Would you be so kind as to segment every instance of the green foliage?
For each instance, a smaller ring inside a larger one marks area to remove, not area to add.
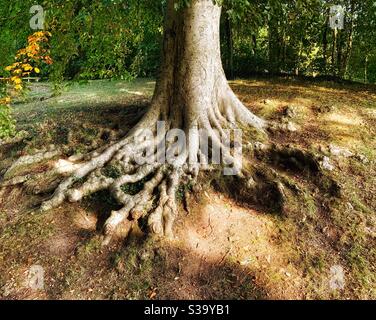
[[[123,1],[109,0],[65,0],[46,0],[39,3],[46,13],[45,28],[53,33],[51,41],[52,57],[55,62],[52,68],[42,71],[41,75],[49,78],[57,84],[56,92],[60,91],[63,79],[103,79],[116,78],[128,80],[138,76],[155,76],[158,68],[162,29],[164,1],[134,0]],[[36,3],[30,0],[20,1],[5,0],[0,3],[0,65],[5,66],[11,63],[17,50],[25,46],[27,37],[32,31],[29,26],[29,20],[32,16],[29,12],[30,7]],[[0,69],[0,77],[5,75]]]
[[[369,82],[376,82],[376,37],[374,31],[376,24],[376,8],[373,0],[339,0],[334,2],[330,0],[251,0],[212,0],[223,7],[222,24],[222,55],[226,71],[239,76],[247,76],[253,73],[283,73],[314,76],[326,75]],[[55,63],[51,68],[41,70],[42,77],[47,77],[56,84],[56,93],[61,92],[64,79],[110,79],[115,78],[128,80],[137,77],[152,77],[156,75],[160,59],[159,55],[163,31],[163,17],[166,10],[167,0],[129,0],[125,1],[111,0],[46,0],[39,2],[47,13],[45,26],[53,35],[51,40],[52,56]],[[17,50],[25,45],[25,40],[31,32],[28,21],[30,18],[29,9],[35,2],[30,0],[18,1],[5,0],[0,3],[0,66],[10,65]],[[346,8],[345,29],[335,32],[329,26],[329,6],[341,4]],[[191,0],[175,0],[174,5],[176,10],[183,10],[191,5]],[[0,77],[5,75],[0,69]]]
[[[7,103],[3,103],[4,99],[6,95],[6,89],[5,85],[1,80],[0,83],[0,139],[8,138],[9,137],[15,134],[15,122],[12,117],[11,112],[11,108],[9,104]]]
[[[4,0],[0,2],[0,77],[6,76],[3,67],[11,64],[18,49],[24,47],[28,35],[31,33],[28,21],[29,11],[30,7],[35,3],[29,0],[21,1]]]
[[[14,135],[15,131],[15,122],[12,117],[11,114],[11,109],[9,105],[0,105],[0,139],[6,138]]]
[[[156,73],[161,33],[161,26],[163,18],[161,6],[156,5],[148,6],[146,2],[132,1],[123,2],[98,0],[94,1],[75,1],[69,0],[57,5],[58,1],[48,1],[48,8],[47,25],[54,35],[52,42],[52,55],[56,62],[51,76],[56,83],[65,78],[90,79],[107,79],[116,78],[129,80],[137,76],[152,76]]]
[[[374,2],[370,0],[364,1],[349,0],[335,1],[318,0],[280,1],[272,0],[251,2],[236,0],[224,1],[224,12],[222,25],[223,35],[222,51],[226,69],[242,77],[256,72],[283,73],[300,75],[317,76],[322,75],[364,81],[375,81],[376,62],[375,37],[373,30],[376,23],[376,8]],[[335,31],[329,25],[329,7],[335,4],[345,6],[345,29]],[[228,39],[228,28],[227,19],[231,20],[231,43]],[[232,54],[233,60],[232,67],[229,60]]]

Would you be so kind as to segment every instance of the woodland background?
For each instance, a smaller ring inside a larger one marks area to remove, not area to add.
[[[271,0],[265,1],[231,0],[224,4],[221,33],[223,62],[229,78],[250,76],[256,74],[285,74],[335,78],[372,83],[376,82],[376,36],[374,31],[376,26],[376,3],[372,0],[345,0],[337,1],[315,0],[281,1]],[[51,55],[54,62],[53,66],[42,68],[42,76],[56,82],[66,79],[82,80],[87,79],[131,79],[135,77],[155,76],[158,71],[160,47],[162,41],[163,21],[165,1],[147,0],[130,0],[126,1],[106,0],[50,0],[39,3],[47,13],[45,28],[52,33],[51,44]],[[30,7],[36,3],[32,0],[18,1],[7,0],[0,3],[0,66],[6,66],[12,63],[17,50],[25,46],[27,37],[31,32],[28,21],[32,16],[29,12]],[[345,7],[345,28],[341,30],[333,30],[329,24],[331,5],[341,5]],[[6,72],[0,67],[0,76],[7,76]]]

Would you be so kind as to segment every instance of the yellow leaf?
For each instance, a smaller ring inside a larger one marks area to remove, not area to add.
[[[0,105],[6,105],[10,104],[11,101],[10,97],[4,97],[6,98],[0,99]]]
[[[21,84],[22,82],[22,80],[20,78],[16,77],[12,77],[12,80],[14,84]]]
[[[35,69],[34,67],[34,71],[39,74],[40,73],[40,69],[36,67]]]
[[[25,71],[29,71],[33,69],[31,65],[29,64],[25,64],[22,66]]]
[[[19,84],[15,86],[14,89],[20,91],[18,90],[22,90],[22,86]]]

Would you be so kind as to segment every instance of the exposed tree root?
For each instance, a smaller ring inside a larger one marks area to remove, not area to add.
[[[223,163],[232,165],[241,176],[241,163],[232,153],[233,142],[224,143],[221,137],[229,135],[227,129],[233,127],[242,118],[244,123],[263,131],[264,122],[246,109],[235,96],[227,93],[232,99],[222,99],[211,108],[205,107],[208,112],[199,115],[187,125],[182,126],[184,113],[177,114],[166,122],[166,129],[159,134],[156,123],[160,119],[166,119],[170,108],[161,107],[160,98],[154,98],[149,111],[135,128],[123,138],[106,146],[93,151],[88,154],[56,160],[47,172],[27,172],[25,168],[54,159],[62,154],[61,150],[52,149],[21,157],[9,167],[0,183],[0,188],[21,184],[25,185],[27,191],[36,194],[54,192],[51,198],[41,204],[41,211],[46,211],[60,206],[64,201],[77,202],[90,195],[102,190],[108,189],[122,208],[111,213],[104,226],[104,244],[108,244],[119,229],[125,237],[141,218],[146,220],[151,233],[170,238],[173,237],[173,224],[177,215],[176,192],[182,182],[196,179],[199,171],[212,169],[210,155],[214,149],[220,150]],[[166,138],[166,130],[183,127],[187,139],[187,144],[176,149],[180,155],[171,162],[160,162],[156,160],[150,163],[138,164],[137,157],[149,146],[158,158],[162,153],[165,157],[165,149],[159,150],[158,146],[166,139],[166,149],[174,145],[176,141]],[[151,141],[143,139],[144,128],[149,128],[156,138]],[[134,194],[127,193],[127,187],[133,184],[138,184],[142,187]],[[199,140],[209,136],[209,143],[204,150]],[[223,102],[228,103],[225,114]]]
[[[12,164],[10,168],[8,168],[4,175],[5,180],[6,179],[13,176],[19,171],[26,167],[39,163],[43,161],[48,160],[61,155],[63,151],[56,149],[52,146],[47,150],[39,152],[33,155],[28,155],[20,157],[19,159]]]
[[[16,161],[7,171],[0,185],[0,189],[18,184],[24,184],[28,192],[35,194],[55,192],[51,198],[41,204],[41,210],[45,211],[60,206],[64,201],[77,202],[88,196],[102,190],[108,190],[122,208],[112,212],[104,225],[104,245],[109,244],[114,236],[126,237],[133,228],[138,226],[140,220],[145,221],[150,233],[169,238],[173,237],[173,224],[177,216],[178,210],[176,195],[180,184],[195,181],[199,171],[210,171],[217,168],[212,166],[206,152],[195,139],[191,139],[179,158],[174,163],[160,163],[156,161],[149,164],[137,164],[136,159],[137,155],[150,145],[150,141],[140,141],[141,131],[137,130],[147,125],[152,128],[160,115],[149,111],[137,127],[121,140],[83,155],[56,160],[50,171],[38,173],[29,173],[25,175],[17,176],[18,169],[38,163],[55,158],[62,152],[58,150],[47,150],[31,156],[25,156]],[[328,193],[332,196],[338,196],[340,188],[329,176],[325,175],[320,167],[319,156],[288,146],[267,145],[258,142],[252,144],[253,158],[251,167],[239,168],[237,176],[230,178],[229,189],[238,189],[238,196],[250,203],[261,206],[271,212],[287,213],[292,201],[304,196],[304,187],[292,179],[288,172],[293,172],[311,179],[324,193]],[[220,140],[218,132],[222,130],[225,135],[227,130],[221,126],[214,130],[212,125],[219,123],[219,119],[215,117],[210,121],[199,121],[211,135],[211,147],[218,143],[222,149],[222,157],[235,165],[239,165],[233,155],[232,150]],[[161,137],[157,136],[152,149],[157,153]],[[138,184],[137,191],[130,192],[133,184]],[[224,123],[230,127],[230,122],[224,117]],[[190,153],[195,155],[189,157]]]
[[[236,178],[230,181],[230,188],[237,186],[239,193],[238,195],[242,202],[247,202],[257,206],[262,207],[263,211],[272,212],[285,215],[289,215],[290,209],[298,204],[303,207],[310,190],[306,188],[313,185],[318,192],[314,191],[318,197],[331,198],[337,198],[341,196],[341,187],[331,176],[325,172],[320,163],[321,156],[289,145],[277,146],[275,144],[267,145],[255,143],[253,149],[253,162],[250,166],[246,175],[240,179]]]

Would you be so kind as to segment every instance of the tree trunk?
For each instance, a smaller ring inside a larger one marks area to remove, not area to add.
[[[341,78],[343,61],[343,40],[344,32],[341,30],[338,31],[337,43],[337,47],[336,51],[337,53],[337,57],[336,70],[337,76]]]
[[[355,24],[354,21],[355,8],[355,4],[354,1],[351,1],[350,22],[350,28],[348,32],[347,42],[346,47],[345,56],[344,54],[343,64],[341,72],[341,77],[344,77],[348,75],[349,63],[351,58],[353,47],[353,36]]]
[[[271,74],[278,74],[280,70],[279,69],[280,63],[279,59],[280,55],[279,40],[279,33],[278,26],[276,21],[274,21],[275,17],[270,16],[268,22],[268,52],[269,66],[269,70]]]
[[[325,75],[327,74],[327,70],[328,56],[327,52],[328,48],[328,40],[329,22],[329,8],[326,12],[325,27],[324,26],[323,38],[323,42],[322,40],[323,46],[323,55],[324,71]]]
[[[210,1],[196,0],[187,8],[176,11],[173,5],[174,1],[169,1],[165,26],[163,53],[161,72],[152,104],[155,108],[161,107],[162,118],[167,119],[173,115],[173,127],[181,128],[185,126],[206,126],[217,115],[219,120],[234,124],[238,121],[252,125],[261,129],[264,124],[262,120],[252,115],[238,100],[228,85],[222,66],[220,50],[220,20],[221,8]]]
[[[337,42],[338,30],[336,27],[333,31],[333,35],[332,50],[332,64],[333,76],[337,76]]]
[[[220,149],[222,164],[232,163],[236,169],[241,169],[239,161],[231,153],[230,146],[223,142],[222,137],[227,135],[225,128],[234,128],[239,122],[262,131],[265,126],[265,122],[250,112],[237,98],[227,83],[221,61],[220,48],[220,22],[221,8],[208,0],[193,0],[187,8],[175,10],[173,0],[169,0],[165,22],[161,70],[149,109],[141,120],[123,139],[104,148],[96,150],[84,157],[58,161],[53,174],[66,176],[64,180],[58,185],[51,199],[43,203],[41,209],[46,210],[59,206],[66,200],[73,202],[79,201],[84,197],[101,190],[108,189],[123,208],[112,212],[105,225],[105,243],[109,242],[114,232],[120,228],[125,236],[141,218],[147,218],[150,231],[168,236],[172,235],[172,225],[177,213],[175,197],[180,181],[196,179],[199,169],[206,169],[210,160],[207,150],[200,144],[200,134],[203,129],[210,138],[210,148]],[[140,164],[136,158],[148,148],[156,155],[156,159],[166,158],[167,150],[160,145],[174,145],[175,141],[170,141],[166,130],[180,129],[184,131],[188,140],[186,144],[179,146],[179,157],[173,162],[154,161]],[[143,184],[143,189],[135,195],[124,194],[123,186],[138,182]],[[101,170],[106,166],[116,167],[119,176],[109,177]],[[24,176],[6,182],[5,186],[27,180]],[[153,134],[152,138],[145,139],[144,133],[147,128]],[[159,128],[161,121],[165,122],[164,128]]]
[[[298,76],[299,76],[300,72],[300,68],[301,60],[303,49],[303,40],[304,39],[300,38],[299,43],[298,55],[298,59],[296,63],[295,70],[295,75]]]

